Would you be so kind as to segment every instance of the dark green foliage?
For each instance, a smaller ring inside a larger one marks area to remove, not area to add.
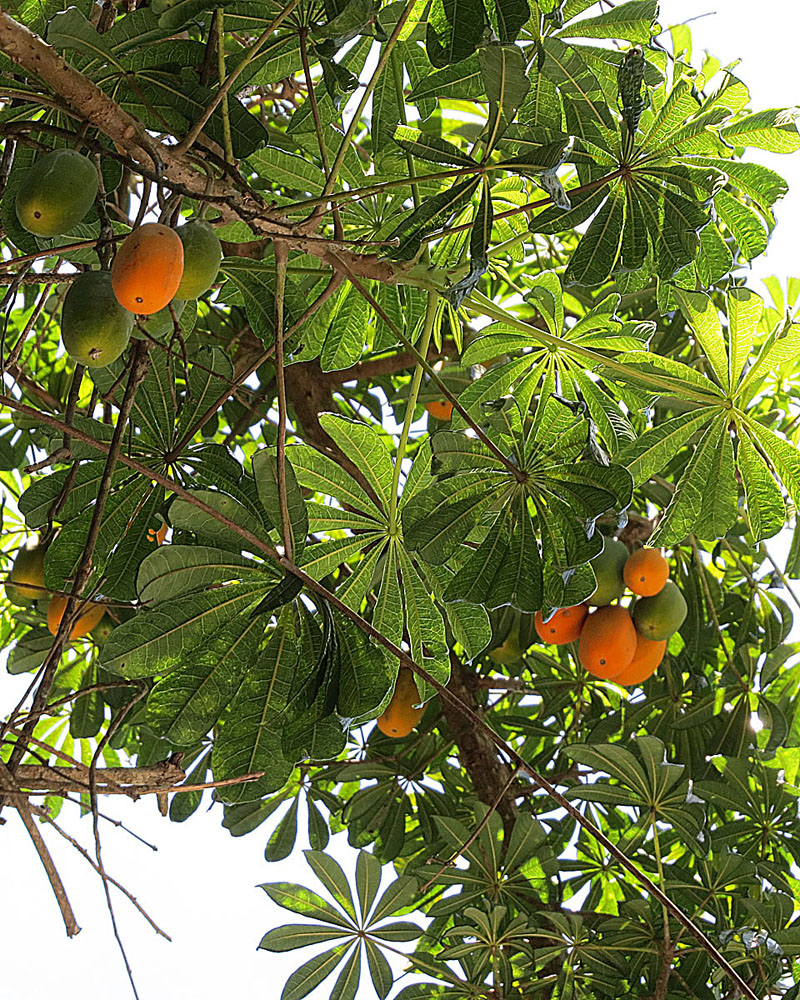
[[[800,506],[797,414],[800,281],[767,279],[767,299],[744,287],[744,266],[764,251],[787,183],[757,158],[800,149],[793,111],[750,109],[746,85],[711,57],[694,68],[686,29],[656,35],[671,13],[651,0],[595,6],[588,0],[437,0],[427,5],[344,0],[292,7],[252,1],[159,0],[134,12],[23,2],[18,15],[123,113],[137,115],[158,155],[140,149],[0,50],[4,276],[3,361],[7,384],[0,430],[5,573],[28,530],[46,538],[45,587],[106,602],[103,633],[70,645],[52,673],[25,763],[76,761],[146,767],[181,758],[189,784],[222,784],[171,795],[169,818],[185,824],[207,798],[234,838],[256,831],[269,863],[302,846],[320,892],[290,883],[265,883],[264,952],[319,946],[288,979],[282,1000],[300,1000],[319,984],[336,1000],[353,1000],[368,976],[378,996],[590,1000],[795,996],[798,991],[800,668],[792,631],[800,553],[797,531],[784,566],[772,542]],[[86,318],[59,284],[65,273],[78,291],[102,272],[144,200],[187,237],[202,234],[202,271],[185,301],[134,327],[131,344],[112,364],[83,373],[59,346]],[[638,626],[656,619],[669,646],[657,672],[637,689],[589,678],[571,647],[539,644],[533,616],[588,600],[625,602],[619,572],[627,551],[644,543],[665,548],[673,582],[632,608]],[[35,155],[82,144],[102,161],[99,202],[63,239],[38,238],[19,225],[13,205]],[[52,647],[44,599],[0,616],[10,683],[29,683]],[[423,715],[409,735],[393,740],[375,726],[411,658]],[[354,854],[354,873],[324,852],[344,832]],[[221,25],[227,93],[221,101],[216,31]],[[704,929],[717,953],[685,929],[681,912]],[[273,903],[300,918],[280,927]],[[555,803],[532,769],[564,795]],[[266,954],[263,988],[276,993]]]

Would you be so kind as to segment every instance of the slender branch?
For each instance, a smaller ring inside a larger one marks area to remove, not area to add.
[[[275,316],[275,334],[276,378],[279,412],[277,434],[277,482],[284,551],[288,559],[293,559],[292,528],[287,493],[285,448],[288,417],[283,347],[284,299],[288,253],[285,244],[276,241],[274,247],[276,267]]]
[[[30,805],[31,811],[49,824],[57,833],[74,847],[94,869],[99,874],[126,896],[133,905],[150,925],[158,935],[171,942],[173,938],[159,927],[133,895],[119,882],[111,876],[101,873],[100,868],[81,844],[61,827],[56,822],[42,806]]]
[[[225,86],[225,55],[224,32],[224,12],[221,6],[216,11],[214,20],[217,37],[217,52],[219,88],[215,100],[219,97],[219,104],[221,108],[223,127],[223,137],[226,163],[234,164],[234,159],[229,108]]]
[[[32,841],[46,873],[59,907],[68,937],[75,937],[80,930],[62,881],[40,832],[31,815],[31,808],[24,799],[15,803],[17,811]],[[6,793],[14,794],[16,787],[13,776],[4,763],[0,760],[0,785]]]

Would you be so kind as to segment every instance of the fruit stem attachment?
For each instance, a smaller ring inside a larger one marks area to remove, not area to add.
[[[411,384],[404,422],[399,441],[395,462],[392,488],[390,498],[389,524],[391,533],[395,533],[397,525],[398,494],[401,469],[416,405],[424,369],[419,361],[415,368]],[[437,307],[438,297],[435,292],[429,291],[422,335],[420,340],[419,354],[426,359],[430,343]]]

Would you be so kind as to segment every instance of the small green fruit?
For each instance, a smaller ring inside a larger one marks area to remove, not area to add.
[[[183,276],[176,292],[176,298],[185,300],[197,298],[209,289],[216,279],[223,254],[220,241],[213,229],[207,222],[200,220],[178,227],[177,233],[183,243],[184,251],[184,267]]]
[[[605,538],[603,551],[590,562],[597,582],[596,589],[586,602],[591,606],[604,606],[609,604],[620,597],[626,588],[623,576],[623,568],[630,554],[628,549],[623,543],[610,538]]]
[[[45,548],[39,544],[38,538],[34,538],[18,551],[5,585],[6,596],[11,603],[18,607],[30,606],[37,600],[45,596],[43,572],[44,568]]]
[[[15,205],[16,213],[20,223],[26,230],[40,237],[54,237],[62,235],[81,222],[89,211],[96,197],[98,189],[98,175],[93,162],[73,149],[63,148],[47,153],[36,160],[17,190]]]
[[[661,591],[656,595],[639,598],[634,605],[632,613],[634,624],[639,634],[648,639],[658,641],[667,639],[679,629],[687,615],[687,604],[681,592],[674,582],[668,580]]]
[[[76,362],[89,367],[104,367],[116,360],[124,351],[129,341],[134,322],[134,316],[120,305],[112,289],[110,273],[106,271],[90,271],[79,275],[70,288],[65,298],[62,313],[61,332],[64,345],[68,353]]]

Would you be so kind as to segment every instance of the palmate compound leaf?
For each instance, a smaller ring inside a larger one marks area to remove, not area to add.
[[[262,938],[259,948],[274,952],[283,952],[311,945],[337,941],[341,943],[305,962],[288,980],[281,1000],[299,1000],[333,973],[347,956],[330,996],[354,998],[359,985],[362,963],[362,951],[366,950],[368,971],[378,995],[383,998],[388,994],[393,982],[392,971],[382,952],[387,940],[396,951],[396,942],[409,942],[422,935],[422,929],[409,921],[385,924],[385,920],[395,914],[406,912],[417,899],[418,882],[409,876],[401,876],[389,884],[372,909],[381,879],[381,866],[373,856],[361,850],[356,863],[356,885],[359,902],[360,920],[356,913],[347,875],[335,859],[318,851],[305,851],[306,861],[336,902],[334,906],[312,890],[292,883],[266,883],[260,886],[277,905],[316,922],[281,926],[270,931]]]

